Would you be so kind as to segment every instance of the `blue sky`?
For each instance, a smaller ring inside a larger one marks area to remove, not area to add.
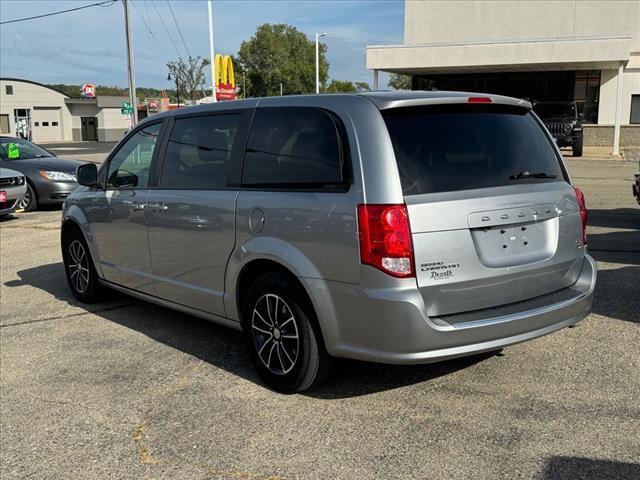
[[[313,38],[314,32],[327,32],[328,57],[331,78],[356,81],[363,80],[371,83],[372,73],[365,68],[365,47],[369,45],[402,43],[404,7],[404,0],[280,0],[214,0],[214,29],[216,53],[236,53],[242,41],[250,38],[261,23],[289,23]],[[90,83],[127,86],[123,7],[119,2],[107,7],[95,7],[51,17],[0,26],[0,76],[24,78],[44,83]],[[166,0],[133,0],[131,10],[133,22],[136,81],[138,86],[168,87],[166,61],[177,57],[176,48],[183,57],[186,53]],[[191,56],[208,56],[207,1],[170,0]],[[62,10],[96,2],[97,0],[66,1],[58,0],[0,0],[0,19],[4,21]],[[144,24],[144,17],[159,45],[152,38]],[[175,46],[171,42],[159,18],[163,19]],[[380,87],[386,86],[387,77],[381,74]]]

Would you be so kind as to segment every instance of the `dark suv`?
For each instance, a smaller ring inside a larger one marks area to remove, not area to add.
[[[572,147],[572,156],[577,157],[582,156],[583,148],[583,132],[581,115],[578,114],[576,103],[567,101],[556,101],[552,102],[539,102],[534,105],[534,110],[544,123],[559,147]]]

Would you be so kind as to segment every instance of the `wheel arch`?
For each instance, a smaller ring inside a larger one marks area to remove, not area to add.
[[[62,247],[66,234],[74,229],[78,230],[83,236],[89,248],[89,252],[91,256],[95,269],[99,277],[103,278],[97,249],[89,224],[84,214],[80,208],[72,204],[63,214],[63,219],[61,223],[61,232],[60,236],[61,246]]]
[[[304,279],[296,275],[290,268],[275,260],[267,258],[254,258],[243,265],[238,274],[235,286],[235,306],[237,315],[242,326],[242,312],[245,299],[250,286],[256,279],[265,274],[270,273],[279,273],[295,284],[298,288],[300,294],[304,296],[304,300],[313,311],[312,321],[314,328],[320,336],[322,345],[326,350],[328,345],[327,340],[328,335],[330,335],[329,330],[320,317],[322,311],[318,308],[317,299],[310,292],[309,286],[305,283]]]

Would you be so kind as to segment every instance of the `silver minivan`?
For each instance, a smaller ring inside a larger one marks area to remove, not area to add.
[[[396,364],[426,363],[489,351],[538,337],[578,322],[589,313],[596,279],[596,264],[586,252],[586,212],[583,194],[573,187],[557,147],[527,101],[492,95],[440,91],[273,97],[197,106],[156,115],[142,121],[114,149],[99,169],[91,163],[77,168],[80,187],[65,201],[61,235],[62,250],[68,283],[77,300],[94,303],[106,287],[244,331],[256,370],[268,385],[281,392],[304,391],[326,377],[332,356]]]

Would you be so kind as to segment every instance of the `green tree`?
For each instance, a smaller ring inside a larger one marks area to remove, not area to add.
[[[360,91],[370,91],[371,89],[368,83],[363,81],[354,82],[350,81],[344,81],[333,79],[326,88],[324,92],[329,93],[353,92]]]
[[[258,27],[255,34],[247,41],[242,42],[238,55],[238,74],[237,83],[243,86],[242,72],[246,72],[247,94],[253,97],[262,96],[279,95],[281,83],[285,94],[300,94],[311,93],[315,91],[315,41],[308,39],[306,35],[290,25],[284,24],[263,24]],[[328,77],[329,64],[326,59],[327,46],[321,42],[320,47],[320,70],[319,74],[321,86],[325,87]]]
[[[210,64],[209,60],[200,56],[194,57],[189,56],[187,60],[180,58],[177,61],[169,62],[167,66],[172,75],[177,79],[178,86],[180,90],[181,97],[192,101],[201,98],[201,93],[205,83],[205,67]]]
[[[97,85],[96,90],[97,96],[115,96],[128,97],[128,88],[124,87],[101,85]],[[81,85],[65,84],[49,84],[47,86],[52,88],[65,94],[71,98],[81,98]],[[146,98],[160,98],[162,95],[162,90],[148,87],[138,87],[136,91],[138,100],[143,100]],[[174,98],[175,98],[175,90],[165,90]]]
[[[357,92],[357,87],[353,82],[349,81],[344,81],[333,79],[326,88],[325,92],[328,93],[353,92]]]
[[[411,75],[391,73],[389,78],[388,85],[392,88],[396,90],[411,90]]]

